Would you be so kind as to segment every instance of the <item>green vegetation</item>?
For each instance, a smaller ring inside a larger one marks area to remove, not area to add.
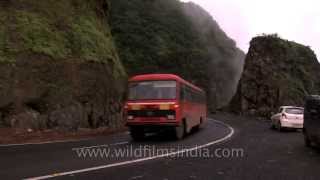
[[[179,1],[171,0],[152,1],[134,0],[130,1],[124,0],[111,0],[111,27],[119,52],[120,57],[130,75],[146,73],[173,73],[178,74],[187,79],[194,82],[200,86],[207,88],[208,84],[208,73],[206,69],[208,64],[209,56],[208,51],[204,48],[192,23],[189,19],[183,12],[182,5]]]
[[[23,0],[12,0],[0,3],[0,92],[1,96],[0,103],[0,124],[13,127],[41,129],[46,128],[59,128],[67,130],[77,130],[80,126],[94,128],[102,126],[114,128],[122,125],[121,110],[126,79],[126,73],[118,56],[108,22],[109,0],[103,0]],[[15,122],[9,121],[16,118]]]
[[[0,63],[3,62],[7,61],[7,58],[5,57],[6,45],[7,38],[6,33],[7,30],[5,26],[2,26],[2,24],[5,24],[6,20],[6,15],[2,10],[1,8],[0,11],[0,25],[1,23],[0,30]]]
[[[209,96],[217,97],[210,100],[210,105],[220,102],[226,103],[233,93],[242,69],[242,63],[232,64],[239,59],[235,45],[203,9],[191,3],[186,4],[176,0],[147,1],[141,0],[86,0],[49,0],[45,1],[27,0],[13,0],[9,6],[0,7],[0,20],[5,26],[0,26],[0,62],[13,63],[20,57],[38,55],[44,55],[54,60],[85,61],[108,64],[112,72],[112,77],[119,78],[124,76],[127,70],[129,75],[148,73],[172,73],[177,74],[205,89]],[[10,13],[10,20],[5,18]]]
[[[61,31],[57,31],[54,27],[49,27],[51,26],[47,18],[40,14],[24,11],[15,11],[13,13],[16,20],[15,29],[19,39],[21,40],[20,48],[13,48],[9,51],[13,53],[18,53],[22,51],[31,51],[35,53],[45,54],[54,58],[66,58],[66,56],[70,54],[70,49],[67,48],[67,40],[65,37],[65,33]]]
[[[183,3],[177,0],[161,0],[157,1],[133,0],[111,0],[111,14],[110,21],[112,33],[119,51],[119,55],[126,68],[129,75],[148,73],[172,73],[177,74],[203,88],[207,91],[210,106],[213,106],[213,109],[227,104],[236,90],[236,86],[240,77],[243,65],[244,53],[237,48],[234,42],[221,30],[219,26],[205,10],[198,6],[192,3]]]
[[[112,51],[112,46],[111,42],[112,42],[104,33],[104,32],[99,31],[94,25],[96,20],[94,18],[88,17],[81,17],[77,19],[77,21],[72,24],[73,38],[73,45],[72,47],[74,51],[75,52],[86,59],[88,59],[98,61],[101,59],[112,59],[112,57],[110,57],[112,54],[111,49]]]
[[[4,13],[10,14],[10,21],[8,18],[5,23],[5,28],[10,30],[5,35],[6,39],[5,46],[0,49],[5,52],[4,56],[13,60],[18,54],[29,52],[47,55],[55,59],[66,58],[70,54],[70,50],[68,48],[68,43],[65,32],[59,30],[56,23],[60,17],[64,12],[65,8],[70,7],[66,2],[64,7],[62,1],[54,3],[53,1],[44,3],[42,2],[21,0],[19,1],[13,1],[10,7],[2,7],[3,11],[5,9]],[[14,5],[17,4],[24,4],[26,8],[19,8]]]
[[[1,61],[6,61],[9,59],[15,59],[16,56],[22,53],[32,53],[45,55],[57,60],[62,59],[77,59],[85,61],[94,61],[99,62],[112,63],[116,69],[115,74],[124,75],[125,73],[116,52],[111,34],[104,14],[98,14],[103,11],[103,5],[108,3],[108,1],[89,1],[73,0],[69,1],[59,0],[37,1],[23,0],[16,0],[6,9],[10,14],[11,20],[5,20],[6,13],[1,10],[1,22],[7,26],[0,26],[0,49]],[[20,8],[14,4],[24,4],[24,8]],[[10,32],[4,32],[10,27]]]

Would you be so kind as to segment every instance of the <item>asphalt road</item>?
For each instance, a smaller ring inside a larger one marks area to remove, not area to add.
[[[106,137],[76,142],[6,147],[0,147],[0,179],[18,179],[36,177],[44,178],[51,177],[58,179],[84,179],[131,180],[150,179],[154,180],[203,179],[245,179],[320,179],[320,151],[304,147],[302,132],[291,131],[281,133],[269,129],[268,121],[222,114],[213,117],[221,122],[211,120],[204,129],[193,133],[181,141],[172,140],[170,136],[164,134],[148,137],[144,142],[133,142],[127,133],[118,134]],[[87,154],[93,151],[104,152],[104,154]],[[83,152],[87,153],[85,158]]]

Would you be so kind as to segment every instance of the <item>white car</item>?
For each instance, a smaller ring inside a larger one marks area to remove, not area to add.
[[[281,108],[280,106],[279,112],[271,117],[271,127],[274,128],[275,128],[280,131],[284,129],[284,128],[293,129],[303,129],[304,117],[303,118],[304,112],[304,108],[300,107],[288,106],[282,106]]]

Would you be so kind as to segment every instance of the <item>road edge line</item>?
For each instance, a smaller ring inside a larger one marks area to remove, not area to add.
[[[57,173],[49,175],[34,177],[29,178],[25,178],[25,180],[39,180],[52,178],[82,173],[86,172],[93,171],[115,167],[132,164],[141,162],[146,161],[168,157],[175,155],[193,151],[205,148],[225,141],[229,139],[233,136],[235,132],[234,128],[227,124],[221,121],[219,121],[212,119],[214,121],[227,127],[230,131],[225,137],[219,139],[200,146],[197,146],[192,148],[186,149],[179,151],[165,154],[156,156],[127,161],[105,165],[88,168],[81,169],[72,171],[68,171],[60,173]]]
[[[92,137],[88,138],[73,139],[69,140],[63,140],[47,141],[35,143],[23,143],[7,144],[0,144],[0,148],[5,147],[14,147],[25,146],[38,145],[53,144],[66,143],[70,143],[86,141],[98,138],[96,137]],[[127,130],[126,132],[120,133],[118,134],[124,134],[126,135],[130,133]],[[110,134],[112,135],[116,135],[117,133],[115,134]]]

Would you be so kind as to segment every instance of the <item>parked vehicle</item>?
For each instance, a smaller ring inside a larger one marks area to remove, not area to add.
[[[304,112],[304,108],[300,107],[288,106],[283,106],[279,108],[279,112],[271,117],[271,127],[280,131],[281,131],[286,128],[289,129],[301,129],[303,128],[304,120],[303,114]]]
[[[146,132],[155,132],[167,129],[172,129],[176,138],[181,139],[193,128],[198,128],[206,122],[207,118],[206,96],[204,91],[192,84],[175,75],[169,74],[149,74],[145,75],[140,75],[133,77],[129,80],[129,91],[128,100],[125,106],[125,111],[127,122],[127,126],[129,127],[131,135],[134,140],[140,140],[144,138]]]
[[[310,146],[313,144],[320,145],[320,96],[310,96],[306,99],[304,116],[305,118],[305,124],[303,132],[304,132],[305,142],[306,146]]]

